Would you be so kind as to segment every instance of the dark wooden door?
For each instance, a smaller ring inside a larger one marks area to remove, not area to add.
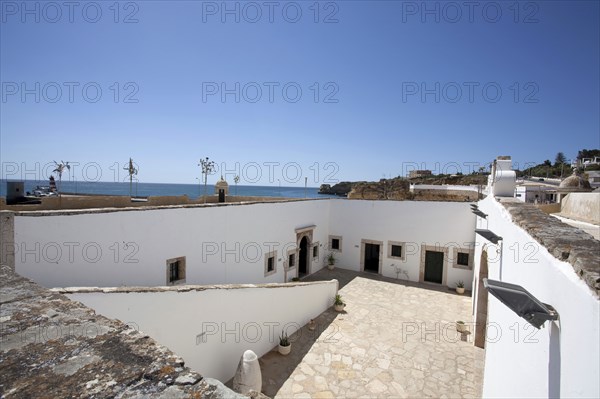
[[[365,243],[365,247],[364,270],[379,273],[379,256],[380,246],[377,244],[373,244]]]
[[[307,253],[308,249],[308,241],[306,237],[303,237],[300,243],[299,260],[299,271],[298,269],[299,275],[304,275],[308,273],[308,269],[307,265],[308,259]]]
[[[424,281],[436,283],[441,284],[443,279],[443,273],[444,253],[435,251],[426,251],[425,258],[425,262]]]

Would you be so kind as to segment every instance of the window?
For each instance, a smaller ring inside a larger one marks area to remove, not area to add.
[[[473,264],[474,250],[470,248],[454,248],[452,255],[452,264],[453,268],[471,270]]]
[[[277,255],[276,251],[268,252],[265,256],[265,265],[264,276],[266,277],[268,276],[276,273],[276,269],[277,261],[276,257]]]
[[[179,257],[177,258],[169,259],[166,263],[166,281],[167,285],[177,285],[185,283],[186,273],[186,257]]]
[[[295,267],[295,254],[290,254],[288,258],[288,268],[292,268]]]
[[[268,259],[267,272],[271,272],[274,271],[274,257],[269,257]]]
[[[394,241],[388,241],[388,258],[396,259],[401,260],[405,260],[405,244],[404,242]]]
[[[313,257],[314,258],[318,258],[319,254],[319,245],[317,242],[313,247],[312,253]]]
[[[170,264],[169,265],[169,282],[171,283],[176,281],[180,279],[179,276],[179,261],[176,261]]]
[[[339,236],[330,235],[329,238],[329,247],[331,251],[342,252],[342,238],[343,237]]]

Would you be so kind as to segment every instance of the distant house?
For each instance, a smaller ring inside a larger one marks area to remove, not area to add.
[[[598,188],[600,187],[600,171],[586,171],[590,185],[593,189]]]
[[[409,172],[409,177],[410,179],[415,178],[432,176],[432,171],[430,170],[413,170]]]
[[[540,204],[557,202],[557,187],[555,186],[553,187],[548,185],[536,184],[522,184],[516,186],[515,193],[515,197],[521,201],[528,203],[540,203]]]

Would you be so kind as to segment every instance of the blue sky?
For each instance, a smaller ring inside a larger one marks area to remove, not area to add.
[[[261,2],[142,1],[128,2],[77,2],[72,11],[62,2],[9,2],[1,0],[0,67],[2,86],[0,137],[3,178],[46,178],[49,162],[64,160],[76,165],[72,172],[78,180],[123,181],[126,162],[131,156],[138,166],[140,182],[197,183],[199,158],[208,156],[225,169],[229,182],[238,173],[242,184],[304,185],[305,176],[310,187],[337,180],[371,180],[400,175],[416,167],[454,174],[458,166],[464,174],[491,161],[498,155],[511,155],[520,166],[539,163],[561,151],[573,159],[580,148],[600,148],[600,42],[600,9],[598,1],[476,2],[471,11],[463,2],[357,1],[316,2]]]

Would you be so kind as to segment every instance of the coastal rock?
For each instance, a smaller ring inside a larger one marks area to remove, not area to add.
[[[341,182],[332,186],[329,184],[321,184],[318,194],[323,194],[343,196],[347,196],[351,190],[352,186],[357,183],[347,182]]]

